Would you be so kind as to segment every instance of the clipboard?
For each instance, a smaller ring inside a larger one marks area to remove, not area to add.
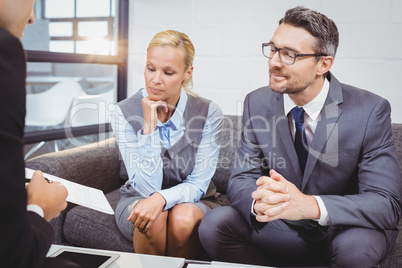
[[[51,174],[43,173],[43,174],[48,180],[57,181],[63,184],[66,188],[68,192],[67,201],[76,204],[90,208],[113,216],[114,212],[104,194],[101,190],[83,185],[60,178]],[[31,178],[35,170],[27,168],[25,168],[25,174],[26,178]]]

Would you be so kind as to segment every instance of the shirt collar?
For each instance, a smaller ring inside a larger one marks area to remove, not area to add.
[[[175,111],[170,119],[164,123],[163,123],[158,120],[157,125],[158,127],[167,126],[165,127],[170,127],[173,129],[178,129],[180,125],[184,125],[184,114],[185,108],[187,104],[188,96],[183,87],[182,89],[181,87],[181,91],[179,100]],[[147,97],[148,95],[146,89],[142,89],[142,93],[143,97]]]
[[[309,117],[314,120],[318,120],[317,119],[325,103],[329,90],[329,85],[330,87],[329,80],[325,79],[323,87],[319,94],[311,101],[305,105],[304,104],[303,108]],[[297,106],[293,101],[288,95],[289,94],[284,94],[284,110],[286,115],[296,106]]]

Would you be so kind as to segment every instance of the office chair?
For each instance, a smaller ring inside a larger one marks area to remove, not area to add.
[[[66,115],[71,107],[73,101],[76,96],[80,96],[86,94],[82,89],[80,85],[77,81],[61,81],[42,93],[27,94],[26,99],[26,112],[25,125],[35,127],[39,129],[44,129],[55,128],[65,122]],[[32,148],[24,157],[26,159],[44,145],[44,140]],[[54,141],[54,147],[55,151],[58,151],[58,146],[56,141]]]
[[[65,124],[74,127],[89,125],[108,123],[109,122],[110,112],[111,111],[109,105],[115,103],[114,98],[114,92],[116,92],[112,89],[104,93],[93,95],[84,95],[76,96],[73,101],[71,108],[66,119]]]

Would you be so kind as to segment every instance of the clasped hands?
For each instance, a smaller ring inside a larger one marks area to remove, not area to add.
[[[256,220],[262,222],[267,222],[279,219],[293,220],[310,219],[319,219],[320,215],[320,211],[316,200],[313,196],[304,194],[293,184],[285,179],[283,176],[272,169],[270,172],[270,177],[264,176],[260,177],[256,182],[258,189],[252,193],[252,196],[255,201],[254,210],[257,215]]]

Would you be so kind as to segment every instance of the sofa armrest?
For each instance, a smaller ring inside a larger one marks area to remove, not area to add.
[[[40,170],[45,173],[51,174],[70,181],[102,190],[105,194],[120,187],[119,171],[120,167],[119,155],[119,151],[114,137],[103,141],[84,146],[57,152],[41,155],[26,161],[26,167],[36,170]],[[69,245],[71,244],[65,239],[63,230],[65,218],[68,211],[74,207],[74,204],[69,203],[67,208],[57,217],[50,221],[50,225],[53,227],[55,234],[55,239],[52,243]]]
[[[116,189],[120,186],[119,175],[120,164],[119,157],[119,151],[114,137],[106,140],[87,145],[52,153],[45,154],[31,159],[26,162],[26,167],[48,173],[73,182],[99,189],[106,193]]]

